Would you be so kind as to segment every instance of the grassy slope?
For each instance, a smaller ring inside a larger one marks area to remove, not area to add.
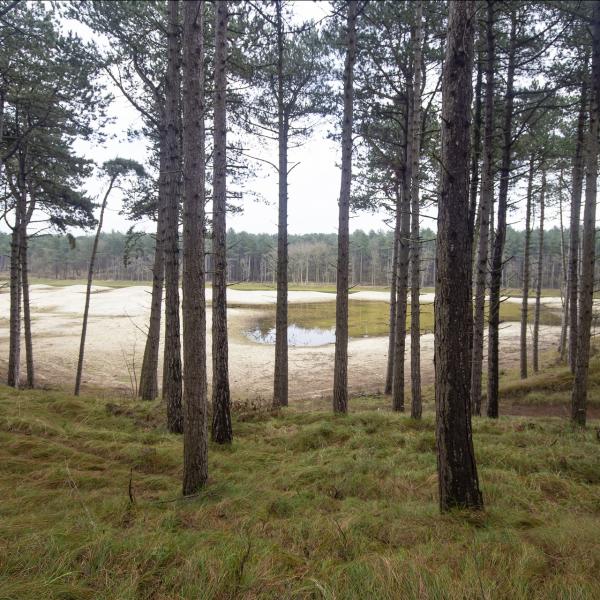
[[[14,391],[0,387],[0,598],[156,598],[326,598],[330,599],[465,598],[597,598],[600,567],[600,453],[594,430],[573,431],[568,423],[555,419],[478,419],[475,423],[475,443],[487,510],[481,514],[437,514],[433,417],[430,412],[420,424],[407,417],[376,410],[382,400],[363,399],[353,402],[354,413],[343,419],[322,413],[285,412],[280,416],[241,414],[235,418],[236,440],[231,448],[210,447],[210,484],[197,499],[178,500],[181,465],[181,438],[165,433],[160,405],[148,402],[107,408],[102,401],[40,391]],[[131,472],[134,505],[127,498]]]

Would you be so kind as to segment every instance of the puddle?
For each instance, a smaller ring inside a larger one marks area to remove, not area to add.
[[[335,328],[328,329],[310,328],[306,328],[293,324],[288,326],[288,346],[320,346],[330,344],[335,342]],[[254,342],[264,344],[275,344],[275,335],[276,331],[275,327],[270,328],[266,331],[257,326],[256,328],[246,332],[247,337]]]
[[[290,304],[288,308],[288,345],[293,346],[320,346],[335,343],[335,302],[320,302],[318,303],[306,303]],[[349,302],[349,334],[351,338],[380,336],[387,335],[389,331],[389,306],[386,302],[358,301]],[[244,332],[247,338],[254,342],[264,344],[275,344],[275,309],[273,305],[259,307],[262,313],[251,327]]]

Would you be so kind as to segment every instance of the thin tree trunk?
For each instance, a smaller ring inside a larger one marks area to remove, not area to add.
[[[578,341],[572,397],[572,422],[585,427],[586,419],[587,392],[594,287],[596,207],[598,161],[598,143],[600,100],[600,1],[596,0],[593,6],[592,33],[592,65],[590,127],[587,142],[586,171],[586,186],[584,214],[581,285],[579,310]]]
[[[563,205],[562,194],[559,194],[559,213],[560,229],[561,251],[561,296],[563,307],[561,318],[561,332],[559,346],[560,361],[564,361],[566,353],[567,335],[569,323],[569,297],[567,292],[568,284],[566,249],[564,230],[563,209]],[[564,176],[561,170],[561,179]]]
[[[484,125],[483,154],[479,216],[478,249],[476,266],[475,299],[474,318],[472,338],[472,362],[470,395],[472,412],[477,415],[481,415],[481,401],[485,316],[485,303],[486,281],[488,269],[488,253],[490,218],[493,203],[494,187],[493,162],[494,156],[494,109],[495,63],[494,0],[487,0],[486,37],[486,51],[484,113]]]
[[[278,166],[279,200],[277,251],[277,290],[275,356],[273,407],[288,406],[288,250],[287,220],[288,182],[288,122],[284,107],[283,71],[284,49],[284,38],[281,0],[276,0],[277,20],[277,46],[278,50],[277,73],[278,138],[279,161]]]
[[[538,255],[536,291],[534,317],[533,340],[533,351],[532,360],[533,370],[536,374],[539,370],[539,330],[540,322],[541,300],[543,265],[544,224],[545,195],[546,181],[546,173],[544,168],[542,175],[542,179],[539,203],[540,207],[539,224]]]
[[[104,214],[109,195],[114,185],[116,176],[112,176],[110,180],[109,185],[102,202],[98,224],[92,248],[88,270],[85,301],[78,359],[74,395],[78,396],[80,393],[84,356],[91,292],[94,270],[99,240],[103,223]]]
[[[455,507],[480,508],[484,505],[479,486],[472,439],[469,394],[471,361],[470,332],[472,325],[472,270],[471,266],[472,242],[470,227],[469,184],[470,111],[472,90],[473,32],[475,16],[475,3],[451,0],[449,7],[448,31],[442,88],[442,160],[441,191],[438,208],[437,256],[438,273],[436,283],[435,324],[435,380],[437,459],[440,508],[443,513]]]
[[[165,311],[165,336],[163,378],[163,397],[166,401],[168,430],[173,433],[183,433],[182,384],[180,325],[179,270],[179,244],[178,240],[179,208],[181,189],[181,162],[179,136],[180,82],[179,0],[169,0],[168,62],[166,75],[165,138],[166,146],[165,201],[166,205],[165,218],[165,280],[166,288]]]
[[[395,344],[394,358],[395,362],[392,401],[392,407],[394,411],[403,412],[405,407],[405,356],[408,284],[410,250],[411,204],[412,158],[413,137],[412,132],[413,93],[412,76],[409,76],[407,99],[406,124],[406,140],[404,160],[404,167],[402,175],[402,192],[399,198],[400,202],[396,208],[401,215],[401,230],[398,254],[398,271]]]
[[[516,8],[511,6],[511,30],[510,35],[504,111],[502,159],[501,163],[497,215],[497,227],[494,239],[490,277],[489,321],[488,332],[488,379],[487,416],[491,418],[498,418],[499,370],[499,330],[500,294],[503,260],[503,255],[506,232],[506,219],[509,181],[511,168],[512,148],[512,129],[514,94],[515,57],[516,53]]]
[[[401,217],[400,213],[396,210],[395,221],[393,249],[392,270],[392,275],[390,285],[390,312],[389,329],[388,352],[387,369],[384,393],[387,395],[391,394],[393,384],[395,341],[395,330],[397,303],[398,254],[399,250],[400,238]],[[396,204],[399,205],[399,189],[396,181]]]
[[[184,442],[183,495],[195,494],[205,483],[208,477],[208,410],[206,360],[206,318],[204,252],[205,163],[204,90],[204,50],[203,41],[204,19],[204,1],[188,0],[184,4],[183,27],[183,142],[184,205],[183,226],[183,322],[184,388],[183,400],[184,412]]]
[[[227,50],[228,3],[224,0],[218,0],[216,4],[215,19],[214,132],[213,221],[213,247],[214,265],[212,295],[212,350],[213,372],[212,404],[213,408],[212,429],[212,440],[218,443],[230,443],[233,437],[230,410],[230,396],[228,366],[227,299],[226,220],[226,136],[227,132],[226,115],[226,102],[227,74],[226,70]]]
[[[23,303],[23,318],[26,358],[27,388],[34,388],[35,382],[32,336],[28,273],[28,257],[27,255],[28,249],[27,226],[25,222],[22,227],[20,256],[21,264],[21,279]],[[30,222],[28,217],[27,222]]]
[[[578,339],[578,300],[579,284],[578,280],[580,235],[580,219],[584,164],[585,129],[587,120],[588,88],[588,79],[585,74],[582,79],[575,155],[573,160],[572,179],[572,187],[569,240],[568,290],[569,304],[569,350],[568,354],[570,369],[574,373],[575,369]]]
[[[160,154],[160,166],[157,220],[152,284],[150,317],[140,377],[139,390],[139,397],[144,400],[154,400],[158,395],[158,370],[162,300],[164,282],[165,242],[165,213],[166,209],[165,198],[165,147],[163,135],[165,129],[161,127]]]
[[[530,277],[529,273],[530,267],[531,218],[534,168],[534,154],[532,153],[530,157],[526,205],[526,212],[524,250],[522,288],[521,322],[520,339],[520,376],[522,380],[528,377],[527,353],[527,337],[528,315],[528,301]]]
[[[421,418],[422,412],[420,359],[420,270],[421,266],[420,253],[420,226],[419,169],[421,145],[421,105],[422,83],[423,7],[422,1],[418,0],[416,4],[416,22],[414,40],[414,68],[412,126],[413,139],[412,150],[411,215],[411,243],[410,250],[411,272],[411,417],[417,419]]]
[[[346,414],[348,410],[348,307],[349,253],[349,215],[352,172],[352,156],[353,108],[354,92],[353,85],[354,73],[353,73],[357,50],[357,39],[356,24],[358,13],[358,0],[350,0],[347,5],[346,53],[343,80],[344,106],[342,128],[342,145],[341,178],[339,202],[338,246],[336,294],[336,334],[334,365],[333,412]]]

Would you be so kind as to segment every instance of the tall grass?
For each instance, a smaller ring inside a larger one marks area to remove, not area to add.
[[[110,404],[91,398],[74,398],[59,393],[0,389],[0,541],[0,598],[196,599],[259,598],[395,599],[400,598],[462,599],[551,598],[597,598],[600,568],[600,449],[594,430],[573,430],[567,422],[554,419],[475,419],[475,443],[486,507],[482,513],[438,514],[433,416],[429,412],[421,422],[369,407],[380,403],[363,398],[360,411],[341,419],[324,412],[238,413],[235,420],[236,439],[230,448],[210,446],[210,482],[196,498],[180,499],[182,440],[164,430],[162,407],[157,403]]]

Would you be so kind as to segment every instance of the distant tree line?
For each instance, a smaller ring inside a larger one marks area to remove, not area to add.
[[[133,237],[121,232],[101,233],[94,277],[105,280],[129,280],[142,282],[151,280],[155,241],[152,234],[138,234]],[[86,275],[93,240],[92,236],[43,235],[31,238],[29,246],[29,268],[32,278],[79,279]],[[277,238],[275,234],[254,234],[230,230],[228,234],[227,263],[228,283],[243,281],[276,284],[276,258]],[[289,282],[296,284],[334,284],[336,279],[337,234],[315,233],[289,236]],[[356,230],[350,236],[350,273],[351,285],[385,286],[390,284],[393,258],[393,231],[369,231]],[[558,226],[544,231],[542,275],[542,288],[559,289],[563,284],[561,232]],[[503,288],[522,288],[524,232],[508,227],[502,281]],[[421,287],[433,287],[435,283],[435,232],[423,229],[420,260]],[[0,233],[0,273],[7,272],[10,246],[10,234]],[[210,240],[207,240],[206,269],[211,270]],[[535,230],[532,235],[536,248],[539,231]],[[568,231],[564,231],[563,238],[568,240]],[[535,278],[530,282],[532,287],[536,284]]]

